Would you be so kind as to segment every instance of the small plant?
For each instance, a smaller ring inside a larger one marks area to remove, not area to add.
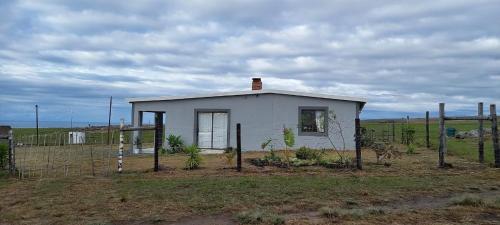
[[[196,145],[191,145],[185,148],[185,152],[188,156],[188,159],[186,160],[185,167],[186,169],[190,170],[199,168],[200,165],[202,160],[200,153],[200,151]]]
[[[305,145],[297,150],[295,154],[298,159],[307,160],[321,160],[322,156],[325,153],[322,151],[320,151],[305,147]]]
[[[406,153],[410,155],[411,154],[415,154],[415,149],[416,149],[415,145],[411,143],[412,144],[408,144]]]
[[[380,208],[356,209],[331,208],[328,207],[323,207],[319,209],[320,214],[323,216],[331,219],[336,218],[344,218],[359,219],[369,214],[370,215],[381,215],[386,214],[384,210]]]
[[[0,144],[0,169],[4,168],[5,167],[7,163],[6,164],[8,157],[8,145],[4,144]]]
[[[477,207],[481,207],[486,205],[484,200],[477,196],[473,195],[461,195],[463,196],[456,197],[451,199],[451,204],[455,205],[468,206]]]
[[[170,148],[169,149],[169,153],[177,153],[182,152],[182,151],[184,147],[184,143],[181,137],[182,136],[178,136],[171,134],[167,137],[167,140]]]
[[[265,224],[280,225],[285,224],[285,220],[280,216],[272,213],[268,213],[261,210],[256,210],[252,211],[245,211],[240,213],[236,216],[238,220],[241,224]]]
[[[284,156],[285,158],[286,163],[288,164],[290,163],[291,153],[289,149],[293,147],[295,143],[295,137],[292,129],[290,128],[285,128],[287,127],[283,128],[283,135],[285,146]]]
[[[226,162],[226,163],[228,166],[232,166],[234,163],[234,158],[236,154],[236,151],[231,147],[229,147],[225,149],[224,155]]]

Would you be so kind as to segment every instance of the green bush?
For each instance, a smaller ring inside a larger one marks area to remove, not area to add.
[[[202,160],[200,153],[200,151],[196,145],[192,145],[185,148],[185,152],[188,156],[188,160],[187,158],[185,165],[185,168],[189,170],[199,168],[200,165]]]
[[[184,143],[181,137],[182,136],[178,136],[171,134],[167,137],[167,140],[170,148],[168,150],[169,153],[177,153],[182,152],[184,147]]]
[[[4,168],[7,164],[8,158],[8,145],[6,144],[0,144],[0,169]]]
[[[321,160],[322,152],[317,150],[316,150],[303,146],[297,150],[295,154],[298,159],[307,160]]]
[[[290,128],[284,128],[283,131],[283,136],[285,145],[289,148],[292,148],[294,146],[295,142],[295,137],[292,129]]]

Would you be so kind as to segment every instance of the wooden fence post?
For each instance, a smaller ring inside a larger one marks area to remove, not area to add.
[[[478,155],[479,161],[480,163],[484,163],[484,127],[483,125],[484,123],[481,117],[483,117],[484,113],[483,112],[483,103],[481,102],[479,103],[478,104],[478,115],[480,118],[478,122],[479,122],[478,134],[479,138],[478,147]]]
[[[396,141],[395,137],[396,133],[395,135],[395,122],[396,121],[392,120],[392,142],[395,143],[396,142],[395,139]]]
[[[429,117],[429,111],[426,111],[426,146],[429,150],[430,146],[430,134],[429,119],[430,115]]]
[[[444,103],[440,103],[439,106],[439,126],[440,132],[439,154],[439,167],[441,168],[445,168],[445,162],[444,155],[446,151],[446,143],[445,124],[445,105]]]
[[[163,138],[163,113],[161,112],[155,112],[155,127],[154,140],[155,138],[154,147],[154,170],[155,172],[159,171],[159,150],[162,146]]]
[[[237,123],[237,129],[236,127],[237,137],[237,149],[236,147],[237,155],[237,171],[240,172],[241,172],[242,168],[241,167],[241,134],[241,124],[239,123]]]
[[[124,127],[124,121],[123,117],[120,121],[120,128],[119,143],[118,160],[118,172],[121,173],[123,168],[123,158],[124,140],[124,131],[122,130]]]
[[[490,107],[490,114],[492,125],[491,124],[492,134],[492,139],[493,143],[495,167],[498,168],[500,168],[500,150],[498,132],[497,117],[496,110],[496,106],[495,104],[491,104]]]
[[[8,157],[9,169],[9,173],[12,175],[14,175],[15,168],[13,158],[14,141],[13,140],[13,132],[11,128],[8,133]]]
[[[360,124],[360,120],[361,119],[357,118],[355,120],[355,138],[356,156],[356,165],[357,169],[362,170],[361,145],[361,135],[360,131],[361,129]]]

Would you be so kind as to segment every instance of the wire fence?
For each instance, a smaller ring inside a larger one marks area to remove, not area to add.
[[[14,163],[15,161],[16,174],[20,179],[69,176],[107,176],[115,172],[117,167],[116,158],[118,150],[119,136],[119,132],[114,130],[109,133],[109,145],[107,131],[67,132],[63,132],[39,135],[28,135],[18,136],[15,140]],[[131,135],[125,135],[125,155],[131,156]],[[145,146],[152,146],[152,144],[143,142]]]

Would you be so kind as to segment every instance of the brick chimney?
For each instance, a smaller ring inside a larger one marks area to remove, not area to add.
[[[261,78],[252,78],[252,90],[262,90],[262,83]]]

